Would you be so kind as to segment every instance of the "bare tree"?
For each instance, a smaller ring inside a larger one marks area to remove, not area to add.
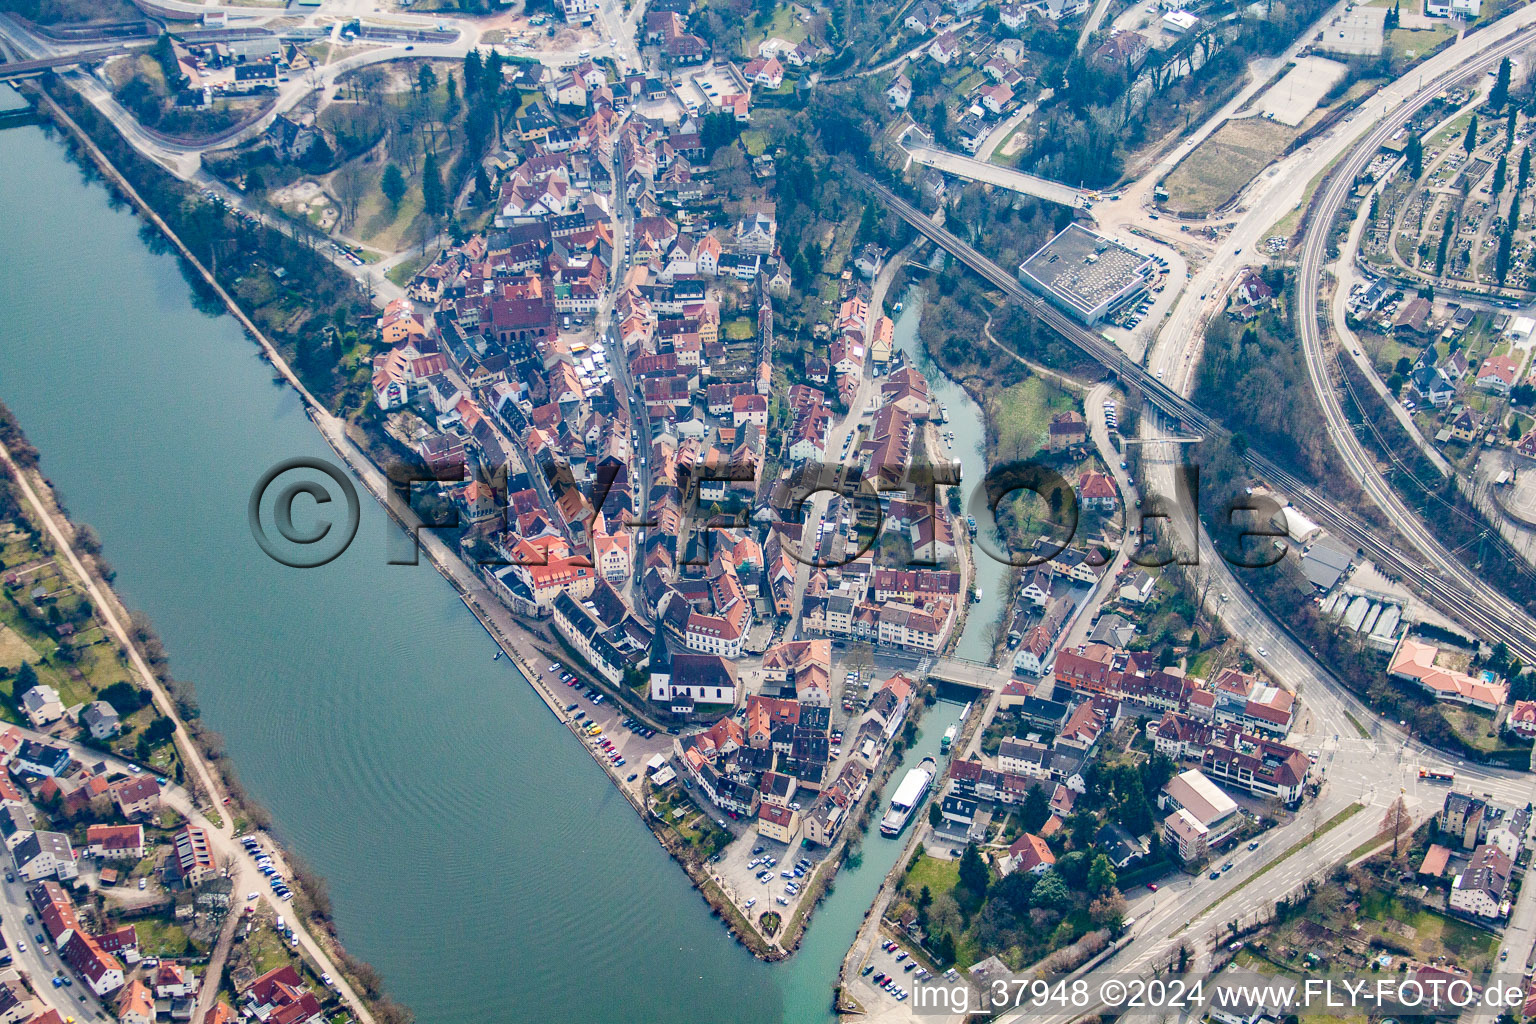
[[[1388,809],[1382,821],[1382,830],[1391,832],[1393,839],[1393,851],[1392,856],[1395,861],[1398,856],[1400,839],[1405,833],[1411,832],[1413,823],[1401,792],[1398,797]]]
[[[351,162],[339,169],[332,177],[332,189],[335,193],[343,214],[343,223],[349,227],[354,224],[360,203],[366,191],[367,183],[366,175],[357,162]]]

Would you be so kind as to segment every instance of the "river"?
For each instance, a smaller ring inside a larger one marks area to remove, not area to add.
[[[264,470],[292,456],[337,460],[232,318],[198,311],[176,260],[147,246],[139,220],[71,162],[57,139],[30,125],[0,132],[0,235],[8,255],[0,296],[9,320],[0,341],[0,394],[43,454],[43,467],[74,517],[96,528],[125,603],[148,613],[170,652],[173,675],[194,682],[206,725],[220,732],[248,790],[272,810],[277,834],[328,881],[340,932],[353,954],[374,964],[422,1024],[506,1022],[824,1022],[840,961],[900,845],[872,835],[859,868],[841,872],[794,959],[763,965],[736,945],[605,776],[494,647],[451,588],[432,568],[386,565],[387,521],[366,499],[357,539],[343,556],[319,570],[286,569],[260,554],[245,523],[247,496]],[[960,706],[942,702],[928,710],[913,758],[932,753]]]
[[[914,284],[903,294],[903,309],[895,322],[894,345],[925,375],[933,399],[948,410],[948,421],[939,429],[954,432],[951,455],[961,461],[961,494],[966,503],[965,514],[975,514],[970,507],[973,492],[979,489],[987,469],[984,413],[966,391],[945,374],[929,355],[918,334],[925,292]],[[960,657],[983,662],[992,662],[992,645],[987,635],[990,626],[998,622],[1004,609],[1008,578],[1007,567],[975,544],[973,548],[977,583],[981,584],[983,601],[972,605],[955,652]],[[989,514],[974,515],[982,530],[992,529]]]

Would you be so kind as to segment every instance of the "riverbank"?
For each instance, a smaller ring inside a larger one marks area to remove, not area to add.
[[[207,796],[217,808],[221,793],[233,820],[226,824],[215,810],[210,819],[218,826],[232,829],[235,812],[250,820],[267,818],[266,810],[253,805],[230,773],[210,768],[193,730],[189,730],[175,702],[165,690],[165,680],[149,668],[135,640],[116,620],[128,621],[128,611],[105,581],[101,563],[89,554],[91,568],[87,574],[83,563],[80,569],[101,591],[97,604],[103,611],[163,713],[177,724],[177,736],[184,738],[183,760],[195,767]],[[261,346],[266,357],[311,407],[319,405],[263,334],[153,208],[139,194],[90,137],[44,90],[37,88],[27,90],[39,104],[42,114],[79,143],[85,154],[105,180],[175,247],[182,260],[200,275],[245,329]],[[312,879],[307,882],[309,912],[304,929],[329,937],[330,950],[321,958],[366,1024],[373,1024],[375,1010],[383,1021],[410,1021],[411,1012],[389,1000],[371,971],[348,955],[328,915],[315,912],[319,886]],[[60,544],[75,557],[73,526],[68,540]],[[306,882],[301,871],[294,878],[301,894],[306,893]],[[356,993],[360,988],[369,992],[367,1002]]]
[[[252,864],[229,858],[236,832],[233,821],[225,821],[221,809],[231,814],[246,809],[235,802],[235,793],[219,799],[226,790],[221,773],[211,767],[194,731],[188,728],[182,709],[188,699],[173,700],[164,685],[165,680],[152,669],[126,625],[130,616],[114,590],[105,581],[100,557],[80,550],[80,530],[64,516],[51,484],[37,469],[23,469],[6,446],[0,443],[0,465],[51,538],[54,545],[83,584],[105,629],[116,641],[161,714],[174,723],[173,738],[193,784],[187,815],[223,844],[232,885],[237,887],[249,876],[253,876]],[[335,988],[364,1024],[401,1024],[410,1020],[409,1012],[386,1000],[377,1000],[377,1019],[340,968],[310,934],[325,922],[318,920],[312,909],[307,922],[295,922],[295,938],[318,964],[322,975],[334,970]],[[198,789],[209,805],[199,807]],[[276,910],[278,905],[269,895],[263,898]],[[346,964],[345,953],[337,949],[337,959]],[[252,861],[249,853],[242,860]],[[208,988],[217,992],[218,984]]]
[[[167,223],[133,187],[90,136],[42,89],[31,90],[47,116],[78,142],[104,179],[168,240],[184,264],[205,284],[257,345],[282,382],[292,387],[303,403],[309,419],[326,442],[407,536],[415,537],[421,551],[506,654],[536,694],[593,759],[688,878],[731,935],[759,960],[772,961],[789,957],[803,935],[803,923],[787,949],[769,940],[750,924],[701,867],[689,859],[646,808],[641,791],[629,785],[577,731],[576,721],[540,681],[539,660],[532,636],[484,586],[474,568],[420,523],[411,510],[399,510],[382,469],[364,452],[372,446],[356,426],[334,415],[306,386],[276,346]],[[334,928],[330,929],[337,959],[353,964]],[[602,684],[600,688],[614,697],[611,687]]]

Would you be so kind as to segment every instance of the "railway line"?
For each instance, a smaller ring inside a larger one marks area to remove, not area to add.
[[[1354,432],[1331,376],[1319,289],[1333,225],[1354,182],[1378,150],[1435,96],[1456,82],[1489,69],[1536,42],[1536,31],[1525,29],[1473,59],[1431,80],[1370,129],[1326,182],[1303,240],[1298,289],[1299,327],[1309,378],[1326,417],[1329,431],[1349,471],[1366,494],[1392,518],[1395,527],[1441,571],[1421,573],[1427,587],[1453,582],[1464,598],[1473,598],[1458,617],[1470,620],[1485,612],[1475,604],[1480,601],[1503,624],[1519,626],[1519,637],[1529,649],[1536,625],[1513,601],[1478,578],[1446,548],[1384,478]],[[1450,515],[1466,515],[1459,509],[1447,505]],[[1515,651],[1518,645],[1499,635]],[[1505,552],[1509,557],[1519,560],[1517,553]]]
[[[1448,552],[1438,548],[1442,569],[1431,569],[1384,541],[1371,526],[1251,448],[1243,456],[1252,470],[1284,491],[1294,504],[1315,521],[1366,553],[1378,566],[1416,587],[1438,611],[1492,641],[1502,641],[1526,663],[1536,662],[1536,623],[1512,602],[1492,592]],[[944,248],[1083,352],[1139,391],[1155,409],[1179,428],[1210,435],[1231,433],[1197,405],[1127,358],[1113,343],[1078,324],[1021,285],[1011,274],[884,186],[865,176],[862,181],[878,198],[930,240]],[[1531,42],[1524,34],[1493,48],[1474,64],[1479,68]],[[1405,516],[1420,532],[1425,530],[1399,502],[1397,510],[1383,506],[1398,524]],[[1445,84],[1438,80],[1427,87],[1431,95]],[[1350,182],[1352,175],[1342,172],[1335,181]],[[1365,144],[1359,151],[1374,153],[1375,146]],[[1424,101],[1422,92],[1414,97],[1420,106]],[[1464,77],[1469,71],[1461,70],[1454,77]],[[1380,126],[1368,138],[1376,139]],[[1404,531],[1417,544],[1412,532]]]

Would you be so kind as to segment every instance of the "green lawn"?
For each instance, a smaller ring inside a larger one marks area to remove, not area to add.
[[[749,31],[743,38],[743,54],[748,57],[756,57],[759,45],[770,38],[779,37],[791,43],[798,43],[804,40],[808,34],[806,25],[800,21],[789,6],[781,4],[774,9],[772,20],[764,27],[758,28],[754,20]]]
[[[997,437],[995,452],[1002,458],[1027,458],[1039,450],[1044,442],[1051,416],[1074,406],[1071,398],[1041,378],[1032,376],[1025,380],[988,396],[988,418],[995,426]]]
[[[1442,703],[1436,706],[1437,712],[1445,719],[1460,738],[1475,749],[1488,753],[1496,753],[1512,749],[1516,746],[1505,742],[1494,728],[1494,719],[1492,715],[1469,708],[1457,708]]]
[[[756,129],[749,129],[742,132],[740,139],[749,156],[755,158],[766,152],[769,139],[768,132]]]
[[[435,257],[435,253],[428,252],[416,258],[404,260],[386,273],[387,279],[403,289],[414,276],[430,264]]]
[[[954,889],[958,883],[959,859],[940,859],[924,854],[913,862],[902,883],[902,892],[912,899],[917,898],[925,885],[935,898]]]
[[[253,930],[251,934],[245,941],[247,955],[251,957],[255,970],[260,974],[288,965],[291,961],[288,945],[276,933],[272,926],[263,926]]]
[[[193,949],[186,932],[177,924],[158,918],[146,918],[133,921],[138,938],[141,954],[152,956],[181,956]]]
[[[1395,29],[1388,33],[1387,48],[1395,58],[1414,60],[1421,60],[1427,56],[1437,47],[1456,34],[1457,29],[1449,24],[1429,29],[1415,29],[1403,28]]]
[[[1371,891],[1362,895],[1359,916],[1362,927],[1381,934],[1395,934],[1398,939],[1410,941],[1421,957],[1449,956],[1461,966],[1474,971],[1490,965],[1499,943],[1495,935],[1466,923],[1445,916],[1418,904],[1401,901],[1381,892]]]
[[[742,317],[728,321],[725,325],[724,332],[726,341],[742,341],[751,340],[754,335],[754,328],[751,320]]]

